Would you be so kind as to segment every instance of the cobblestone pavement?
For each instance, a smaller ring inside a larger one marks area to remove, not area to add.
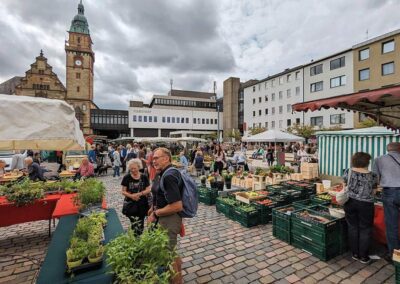
[[[389,265],[382,259],[369,265],[363,265],[351,259],[350,255],[346,254],[326,262],[320,261],[316,258],[277,239],[272,236],[272,225],[269,224],[248,229],[216,212],[215,206],[200,205],[197,218],[185,220],[187,235],[179,241],[179,253],[183,259],[183,271],[185,283],[352,283],[395,283],[393,266]],[[47,221],[39,221],[7,227],[0,229],[0,283],[33,283],[39,270],[40,265],[44,258],[49,242]],[[107,201],[109,206],[116,208],[125,229],[130,225],[128,219],[121,214],[122,198],[119,185],[121,178],[113,178],[109,175],[101,178],[107,186]]]

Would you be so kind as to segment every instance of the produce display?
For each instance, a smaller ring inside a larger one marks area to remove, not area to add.
[[[313,222],[322,223],[328,223],[330,220],[328,218],[314,214],[310,213],[308,210],[306,210],[299,212],[298,215],[299,218],[305,221],[313,223]]]
[[[276,209],[276,210],[282,213],[287,215],[291,215],[291,212],[295,211],[295,208],[291,206],[289,207],[280,208]]]
[[[83,181],[80,185],[75,200],[75,204],[79,206],[81,210],[86,209],[92,206],[100,205],[105,195],[105,187],[103,183],[93,178],[90,178]]]
[[[256,201],[256,203],[261,205],[268,206],[272,205],[274,202],[272,200],[268,199],[263,199],[265,200]]]
[[[27,177],[23,182],[13,184],[9,187],[3,186],[0,190],[2,195],[6,197],[7,201],[14,203],[17,207],[34,203],[35,200],[40,199],[44,197],[44,191],[40,183],[35,183],[31,182]]]
[[[328,194],[320,194],[318,195],[314,198],[321,200],[327,201],[331,201],[332,199],[332,197]]]
[[[278,173],[285,174],[294,173],[294,170],[291,168],[287,166],[279,165],[274,165],[269,168],[269,171],[272,173]]]
[[[129,230],[128,232],[117,237],[108,244],[106,249],[107,261],[116,277],[116,283],[142,283],[146,284],[159,283],[170,283],[171,278],[173,277],[172,264],[176,256],[175,252],[168,249],[169,239],[166,231],[158,227],[156,228],[146,229],[141,236],[136,236],[133,231]]]
[[[90,215],[90,216],[79,219],[72,236],[69,249],[66,251],[68,272],[71,273],[75,273],[82,269],[94,268],[99,266],[103,260],[104,246],[103,248],[104,234],[103,228],[107,223],[106,217],[105,213],[95,213]]]

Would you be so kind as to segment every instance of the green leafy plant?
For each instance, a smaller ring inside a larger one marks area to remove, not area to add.
[[[173,276],[172,269],[172,264],[176,256],[176,252],[169,250],[169,239],[165,230],[158,228],[152,228],[144,231],[142,235],[138,237],[135,236],[134,232],[130,230],[126,233],[119,236],[110,242],[106,248],[107,260],[116,276],[118,283],[168,283]],[[166,268],[164,271],[160,271],[160,268]]]
[[[4,195],[8,201],[13,203],[17,206],[22,206],[34,203],[35,200],[43,198],[44,194],[43,190],[41,187],[41,183],[31,182],[28,177],[20,183],[15,183],[9,187],[3,187],[2,191]]]
[[[91,178],[84,180],[79,186],[77,195],[75,199],[75,204],[79,205],[81,209],[84,209],[97,204],[101,203],[105,194],[105,188],[102,182],[97,180],[93,178]]]

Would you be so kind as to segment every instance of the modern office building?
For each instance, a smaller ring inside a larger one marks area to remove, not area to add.
[[[288,127],[294,124],[299,124],[303,123],[303,117],[302,113],[292,113],[292,105],[303,101],[303,70],[302,65],[294,68],[288,69],[280,73],[270,76],[244,88],[243,96],[244,98],[244,131],[246,136],[251,128],[260,127],[264,127],[268,129],[273,129],[284,130]]]
[[[304,82],[304,102],[332,97],[340,95],[352,93],[354,91],[353,80],[353,54],[352,49],[348,49],[321,59],[317,60],[303,66]],[[336,126],[346,129],[350,129],[354,128],[354,113],[344,110],[331,108],[330,109],[304,113],[304,124],[320,127],[330,128]]]
[[[222,121],[223,113],[221,110],[218,117],[216,94],[212,93],[199,92],[179,90],[171,90],[167,96],[159,95],[154,95],[149,105],[145,104],[141,101],[131,101],[129,109],[129,121],[130,135],[133,137],[168,137],[171,132],[175,132],[179,130],[202,131],[213,131],[216,133],[218,129],[218,119],[219,121],[222,135]]]
[[[244,112],[244,90],[247,86],[255,84],[259,80],[250,80],[244,83],[240,82],[240,78],[230,77],[224,81],[223,86],[223,107],[224,111],[223,120],[223,128],[226,133],[230,133],[234,130],[239,130],[242,136],[243,134]],[[231,141],[227,137],[223,137],[225,141]]]
[[[92,109],[91,112],[91,123],[93,134],[97,135],[106,136],[110,139],[116,139],[116,138],[129,136],[130,132],[128,125],[128,110],[121,110],[99,109]]]

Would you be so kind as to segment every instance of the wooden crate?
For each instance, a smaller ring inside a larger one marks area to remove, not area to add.
[[[246,177],[245,180],[245,185],[244,187],[248,189],[251,189],[253,185],[253,178]]]
[[[253,182],[256,183],[265,183],[266,179],[266,176],[264,176],[254,175],[253,178]]]
[[[253,180],[252,190],[255,191],[260,191],[258,190],[264,191],[266,188],[266,183],[264,182],[254,182]]]

